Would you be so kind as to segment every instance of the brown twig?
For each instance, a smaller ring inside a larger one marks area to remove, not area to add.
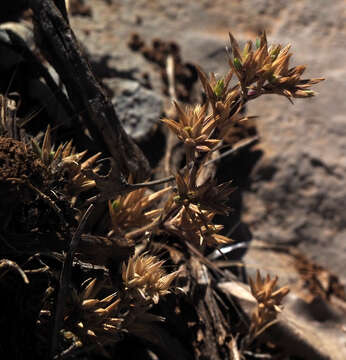
[[[36,187],[29,182],[27,181],[26,183],[28,187],[36,192],[44,202],[45,202],[55,211],[59,218],[61,222],[65,227],[66,229],[68,226],[68,224],[65,219],[62,211],[52,199],[41,191]]]
[[[175,81],[175,65],[174,58],[172,55],[168,55],[166,62],[166,71],[168,80],[168,84],[170,99],[170,107],[167,112],[172,112],[171,117],[176,118],[176,113],[175,108],[172,107],[173,103],[177,98],[176,94]],[[163,165],[164,172],[167,176],[171,171],[171,163],[172,151],[174,147],[178,142],[174,134],[170,131],[168,131],[167,138],[167,142],[165,152]]]
[[[0,269],[5,269],[1,272],[0,277],[0,279],[10,270],[12,269],[17,271],[21,276],[22,277],[25,284],[29,284],[29,280],[26,275],[25,273],[18,264],[10,260],[6,259],[2,259],[1,261],[0,259]]]
[[[218,156],[214,159],[210,160],[203,164],[203,166],[206,166],[215,162],[219,161],[219,160],[235,153],[240,150],[244,148],[252,145],[256,143],[260,138],[259,136],[253,136],[253,137],[246,139],[242,141],[242,140],[237,143],[230,149]]]
[[[130,239],[133,238],[134,238],[146,232],[147,231],[154,229],[154,228],[159,226],[159,225],[161,222],[159,217],[158,219],[156,219],[152,222],[149,224],[138,229],[134,230],[131,231],[126,234],[126,238]]]
[[[254,136],[250,138],[243,141],[240,141],[236,144],[231,149],[226,151],[220,155],[213,159],[206,162],[201,165],[202,167],[207,166],[220,160],[228,156],[233,155],[237,152],[258,142],[260,138],[259,136]],[[129,184],[131,188],[131,191],[138,189],[138,188],[152,186],[172,181],[176,178],[172,175],[167,177],[152,181],[143,183],[139,183],[131,185]]]
[[[36,187],[29,182],[29,181],[25,179],[13,178],[8,178],[5,180],[13,182],[27,185],[30,189],[36,192],[43,201],[47,203],[58,216],[61,222],[67,229],[68,225],[68,224],[65,219],[62,211],[52,199]]]
[[[68,291],[69,284],[70,280],[73,261],[74,256],[79,244],[80,237],[86,224],[88,219],[92,213],[95,207],[94,204],[91,204],[86,211],[83,216],[72,238],[69,249],[66,255],[61,274],[60,281],[60,288],[57,300],[55,319],[52,337],[50,358],[53,359],[56,352],[59,331],[61,328],[63,321],[63,316],[65,305],[66,298]]]

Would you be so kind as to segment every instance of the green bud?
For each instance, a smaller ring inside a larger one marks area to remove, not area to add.
[[[54,159],[55,151],[51,151],[49,157],[51,161]]]
[[[244,60],[245,61],[248,55],[250,50],[251,44],[249,41],[244,47],[242,55],[242,57]]]
[[[275,75],[271,73],[270,75],[269,73],[268,81],[273,84],[276,83],[277,79],[277,75],[276,77]]]
[[[191,135],[192,129],[190,126],[186,126],[185,128],[184,126],[184,130],[190,135]]]
[[[214,94],[215,94],[218,98],[222,96],[224,89],[224,81],[225,80],[221,79],[220,80],[219,79],[213,89]]]
[[[259,49],[261,44],[261,42],[260,38],[256,38],[256,48]]]
[[[42,156],[42,150],[38,144],[35,140],[32,140],[32,147],[34,152],[40,157]]]
[[[240,60],[241,59],[235,58],[234,57],[233,63],[235,67],[238,71],[241,71],[242,69],[242,64]]]
[[[115,199],[112,203],[112,206],[113,210],[118,210],[120,207],[120,201],[116,200]]]
[[[174,202],[178,203],[181,202],[181,198],[180,195],[177,195],[173,197]]]
[[[280,51],[280,47],[279,46],[275,46],[270,52],[270,56],[273,62],[276,59]]]

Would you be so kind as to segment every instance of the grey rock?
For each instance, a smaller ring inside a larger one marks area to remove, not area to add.
[[[158,123],[162,110],[162,100],[156,93],[143,87],[136,81],[119,79],[116,78],[112,79],[105,79],[104,81],[107,86],[115,93],[112,101],[115,107],[120,120],[123,125],[126,132],[133,137],[137,142],[147,138]]]

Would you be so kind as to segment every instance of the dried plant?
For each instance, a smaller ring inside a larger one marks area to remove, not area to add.
[[[102,299],[97,299],[98,294],[102,288],[102,284],[94,277],[88,284],[82,292],[78,295],[74,292],[72,294],[73,299],[72,303],[65,313],[64,322],[65,331],[70,331],[84,344],[95,343],[101,346],[113,342],[117,342],[121,336],[122,324],[124,320],[119,313],[119,306],[120,300],[115,293],[109,295]]]
[[[213,247],[222,244],[231,243],[232,239],[217,233],[223,229],[222,225],[213,224],[212,220],[215,215],[214,212],[200,210],[197,206],[190,204],[188,208],[184,207],[179,211],[177,215],[168,222],[165,225],[168,230],[174,232],[179,237],[197,246],[207,245]]]
[[[130,297],[135,300],[143,303],[158,303],[160,297],[168,294],[173,280],[177,277],[177,272],[175,272],[168,274],[164,271],[163,266],[164,262],[159,260],[154,256],[145,254],[129,258],[128,264],[123,264],[122,271],[122,277],[125,289],[125,290]]]
[[[81,192],[89,190],[95,187],[95,181],[88,178],[83,170],[93,168],[95,172],[99,169],[94,166],[96,161],[102,154],[98,153],[82,162],[81,161],[86,155],[87,151],[76,153],[72,145],[72,140],[64,144],[60,144],[55,151],[52,143],[50,125],[48,125],[43,141],[41,148],[36,141],[32,139],[32,148],[40,158],[50,172],[53,174],[55,178],[61,177],[63,181],[63,190],[65,194],[73,199],[73,204],[76,200],[76,198]]]
[[[289,61],[292,54],[289,52],[291,45],[282,46],[281,44],[268,46],[267,39],[264,31],[260,38],[256,42],[256,49],[253,50],[254,46],[251,41],[247,42],[242,52],[238,43],[230,32],[231,54],[229,62],[231,67],[238,78],[242,89],[244,100],[248,97],[271,93],[285,96],[290,99],[291,97],[304,98],[313,96],[316,94],[309,88],[313,85],[318,83],[323,80],[322,78],[310,79],[300,79],[306,67],[301,65],[289,69]]]
[[[231,181],[217,185],[214,180],[206,181],[204,184],[196,185],[197,180],[195,174],[188,173],[183,177],[181,174],[177,173],[175,178],[177,186],[177,194],[174,198],[175,202],[184,206],[187,208],[189,204],[194,204],[200,209],[213,211],[220,214],[228,214],[231,208],[225,203],[229,200],[229,195],[234,191],[234,187],[231,185]]]
[[[41,146],[33,139],[32,146],[40,162],[50,175],[49,180],[62,195],[59,200],[68,208],[86,214],[82,191],[92,190],[95,195],[87,200],[91,208],[99,206],[97,214],[90,215],[91,220],[85,233],[81,222],[77,230],[73,221],[56,235],[57,241],[49,245],[53,249],[50,255],[59,266],[64,262],[63,273],[68,259],[71,267],[77,274],[72,284],[60,284],[65,291],[70,291],[69,301],[62,314],[63,334],[77,345],[95,344],[102,350],[105,345],[118,343],[126,333],[143,336],[146,332],[148,323],[163,319],[150,312],[160,299],[174,289],[174,281],[179,275],[178,271],[167,273],[164,268],[164,261],[151,254],[152,248],[166,248],[170,254],[176,252],[178,260],[173,262],[176,271],[178,262],[182,263],[188,283],[195,283],[199,293],[187,284],[192,296],[200,296],[196,315],[205,318],[199,320],[207,330],[216,327],[209,322],[209,312],[213,322],[221,317],[217,303],[225,301],[221,296],[218,301],[213,293],[208,268],[221,272],[207,257],[209,250],[232,241],[222,234],[223,226],[213,222],[216,214],[229,215],[231,208],[228,200],[235,187],[230,180],[219,184],[209,165],[217,160],[221,149],[238,147],[233,134],[235,126],[252,118],[243,114],[244,107],[247,102],[265,94],[278,94],[290,98],[307,98],[316,94],[309,88],[324,79],[301,79],[305,66],[289,67],[290,46],[268,45],[265,32],[256,43],[248,42],[242,51],[234,37],[230,33],[229,69],[225,76],[218,77],[212,73],[208,75],[199,67],[197,71],[206,96],[206,102],[192,106],[174,102],[176,114],[162,120],[163,124],[178,138],[185,155],[185,167],[175,170],[175,175],[169,178],[174,184],[161,190],[150,190],[144,187],[149,184],[132,184],[131,174],[127,183],[122,172],[122,165],[116,161],[113,150],[109,175],[103,176],[96,163],[101,152],[83,161],[87,151],[76,153],[71,141],[54,148],[49,125]],[[255,282],[250,278],[251,291],[257,302],[247,337],[250,342],[275,321],[281,309],[283,298],[288,294],[288,288],[275,289],[278,278],[262,277],[258,271]],[[192,254],[198,255],[198,268],[204,275],[189,274],[187,270],[192,263]],[[63,211],[49,198],[52,207],[63,219]],[[230,334],[225,333],[218,336],[219,346]],[[40,315],[48,313],[48,307],[44,301]],[[76,243],[64,240],[71,234]],[[0,131],[6,130],[5,125],[1,122]],[[0,121],[6,110],[3,106]],[[177,313],[182,310],[175,304]],[[48,198],[42,191],[41,198]],[[106,199],[109,206],[105,210]],[[90,279],[83,283],[81,279]],[[33,257],[38,257],[35,250]]]
[[[257,271],[256,281],[249,279],[251,291],[257,302],[257,306],[252,316],[250,328],[250,339],[254,339],[256,337],[265,329],[272,324],[277,317],[278,313],[280,313],[282,309],[282,304],[283,298],[287,295],[289,291],[288,287],[283,287],[279,289],[275,290],[278,279],[278,277],[271,279],[268,273],[267,278],[262,278],[259,271]]]
[[[155,222],[160,216],[163,210],[155,207],[159,199],[172,189],[168,187],[151,194],[146,194],[147,190],[144,188],[136,190],[128,194],[119,196],[113,202],[109,201],[108,206],[112,224],[112,233],[122,235],[124,235],[128,232],[148,225]]]
[[[198,67],[198,74],[209,102],[212,108],[212,115],[215,120],[216,125],[219,130],[219,135],[220,139],[224,139],[230,130],[230,126],[242,120],[244,121],[248,118],[244,116],[239,116],[239,114],[242,109],[242,105],[239,100],[240,98],[240,85],[239,83],[230,88],[230,83],[234,73],[232,69],[224,78],[216,79],[216,75],[214,73],[210,73],[208,77],[201,68]]]
[[[206,117],[206,113],[207,107],[198,105],[194,107],[189,107],[184,111],[178,103],[174,102],[178,114],[179,120],[178,122],[168,119],[164,119],[162,120],[177,136],[179,140],[183,143],[186,150],[187,160],[188,163],[192,161],[195,157],[195,152],[208,152],[214,148],[218,144],[219,140],[210,138],[211,135],[216,125],[214,118],[210,116]]]
[[[234,146],[232,134],[236,125],[252,118],[242,115],[242,111],[246,102],[262,95],[274,93],[279,95],[283,95],[290,99],[294,97],[312,97],[315,93],[309,88],[324,79],[300,79],[305,67],[301,66],[289,68],[290,46],[274,45],[268,47],[266,35],[264,32],[254,46],[250,40],[242,51],[234,37],[230,33],[229,72],[223,77],[218,78],[212,73],[208,76],[201,68],[197,67],[198,74],[206,95],[207,101],[202,105],[188,107],[185,111],[178,103],[174,102],[177,114],[178,121],[171,119],[163,119],[164,124],[177,136],[184,146],[187,168],[181,173],[177,173],[175,177],[176,189],[177,194],[170,199],[165,208],[171,216],[166,221],[167,229],[181,231],[182,238],[195,240],[199,237],[199,243],[215,244],[229,242],[226,238],[216,234],[218,226],[212,224],[213,213],[228,214],[230,209],[228,203],[229,195],[235,190],[229,181],[218,185],[216,180],[212,177],[198,185],[198,175],[209,159],[211,153],[219,149],[225,141],[230,146]],[[233,74],[238,80],[237,84],[232,82]]]
[[[155,256],[145,254],[129,258],[128,262],[123,264],[122,270],[123,290],[99,299],[100,293],[104,293],[106,288],[104,281],[95,278],[90,280],[79,295],[73,290],[71,300],[65,312],[64,321],[64,331],[65,337],[72,338],[83,345],[93,343],[98,345],[104,351],[103,347],[108,344],[119,342],[125,333],[137,329],[141,322],[162,320],[162,318],[146,313],[150,308],[152,304],[157,304],[160,298],[169,293],[173,280],[177,277],[177,272],[166,274],[163,268],[163,261],[158,260]],[[135,321],[137,325],[133,326]]]

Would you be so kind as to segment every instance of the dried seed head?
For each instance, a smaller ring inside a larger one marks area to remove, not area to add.
[[[171,186],[150,194],[146,194],[146,189],[141,188],[124,195],[117,197],[113,202],[109,201],[108,203],[109,213],[111,218],[112,226],[114,233],[118,235],[122,235],[129,231],[131,231],[147,225],[155,221],[159,217],[163,210],[164,209],[156,209],[155,206],[160,198],[170,191],[171,191]]]
[[[284,297],[288,294],[289,290],[287,287],[283,287],[275,291],[275,287],[278,280],[278,276],[273,279],[272,280],[268,274],[266,278],[262,278],[259,271],[257,271],[256,281],[249,279],[250,284],[251,292],[257,301],[257,307],[253,313],[251,322],[250,331],[253,337],[267,325],[275,320],[282,307],[282,301]]]
[[[96,298],[103,285],[100,281],[94,278],[88,284],[82,292],[78,295],[74,294],[72,306],[68,307],[64,319],[64,328],[72,332],[83,344],[92,343],[96,343],[101,346],[110,343],[119,341],[123,327],[124,318],[120,315],[119,306],[121,300],[118,298],[116,293],[111,294],[101,299]]]
[[[213,149],[219,142],[219,140],[210,138],[216,126],[216,123],[214,119],[206,114],[207,108],[207,104],[202,106],[198,105],[194,107],[187,107],[184,109],[176,102],[174,102],[178,116],[178,121],[170,119],[163,119],[162,121],[167,125],[169,129],[175,133],[180,141],[185,145],[188,157],[188,161],[191,161],[194,157],[194,152],[207,152]]]
[[[173,281],[177,275],[177,272],[166,274],[163,268],[163,261],[159,261],[155,256],[145,255],[142,255],[130,258],[127,264],[123,263],[122,273],[122,277],[125,289],[131,297],[142,302],[149,302],[158,303],[160,296],[163,296],[169,293],[169,289]]]
[[[32,140],[32,148],[40,158],[47,168],[50,173],[54,175],[55,178],[61,178],[60,183],[64,183],[62,191],[71,198],[75,198],[82,192],[95,187],[95,181],[87,178],[82,170],[94,167],[94,170],[98,170],[94,166],[96,160],[100,157],[101,153],[97,153],[81,163],[82,158],[86,155],[87,151],[76,153],[72,145],[72,140],[65,144],[60,144],[55,151],[54,147],[52,143],[50,125],[47,128],[41,148],[35,140]]]

